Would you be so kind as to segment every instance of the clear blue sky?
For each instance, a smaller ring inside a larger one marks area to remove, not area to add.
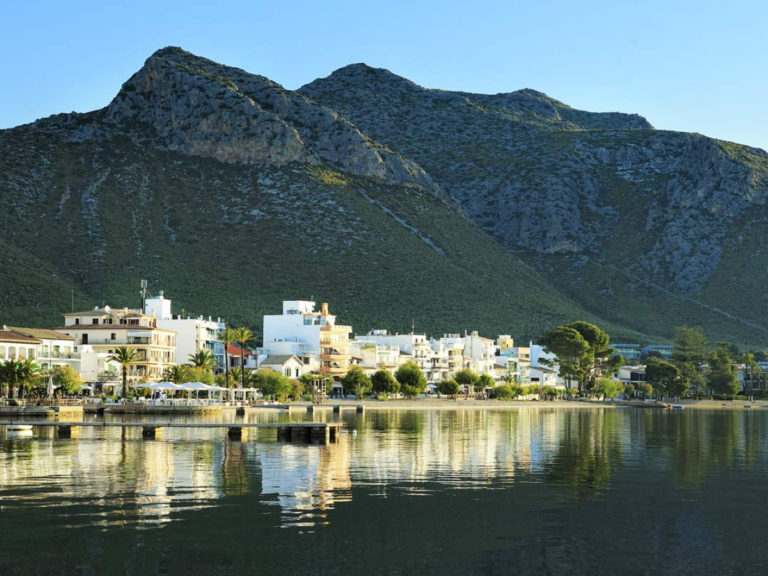
[[[7,128],[58,112],[84,112],[103,107],[154,50],[173,44],[202,56],[269,77],[292,90],[349,63],[362,62],[387,69],[427,87],[485,93],[509,92],[526,87],[536,89],[581,110],[639,112],[657,128],[694,132],[768,149],[768,0],[586,0],[364,1],[328,0],[174,1],[67,1],[3,0],[0,4],[0,128]]]

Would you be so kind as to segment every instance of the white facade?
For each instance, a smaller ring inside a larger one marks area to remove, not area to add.
[[[215,320],[201,316],[194,318],[190,317],[172,316],[171,304],[172,300],[164,298],[162,290],[157,297],[152,297],[145,299],[144,313],[157,318],[157,326],[163,329],[176,331],[176,361],[180,364],[188,363],[190,356],[202,350],[207,349],[212,353],[218,371],[224,370],[224,347],[222,342],[218,340],[220,334],[225,328],[224,322],[219,318]]]
[[[349,335],[352,327],[336,324],[336,316],[329,314],[328,303],[322,303],[320,312],[315,311],[315,302],[311,301],[296,300],[283,302],[283,313],[279,315],[265,315],[263,319],[263,349],[269,354],[276,354],[279,350],[285,353],[286,348],[292,353],[302,357],[318,357],[320,363],[319,372],[337,377],[343,376],[349,368]]]
[[[282,315],[264,315],[263,320],[263,329],[264,347],[270,354],[274,353],[279,354],[290,353],[300,355],[308,353],[320,356],[320,325],[311,320],[314,310],[315,302],[309,301],[284,301]],[[284,352],[286,345],[291,352]]]
[[[493,340],[479,336],[478,331],[472,331],[469,335],[465,335],[463,339],[464,343],[464,356],[470,358],[470,369],[479,374],[487,374],[495,377],[496,352],[497,347]]]
[[[395,368],[407,361],[413,361],[420,367],[428,379],[432,366],[433,352],[425,334],[390,334],[385,330],[372,330],[367,334],[356,338],[356,340],[377,346],[377,354],[380,362],[394,363]],[[395,357],[395,349],[400,353]]]

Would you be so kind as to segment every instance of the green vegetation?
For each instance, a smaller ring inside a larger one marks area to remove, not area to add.
[[[293,387],[290,380],[282,374],[271,369],[261,368],[253,376],[252,381],[253,385],[260,388],[265,398],[271,398],[283,402],[294,392]]]
[[[370,392],[372,388],[372,381],[365,373],[361,367],[357,366],[352,366],[345,375],[340,379],[345,391],[352,391],[359,400]]]
[[[80,394],[83,382],[79,372],[70,366],[55,366],[51,371],[51,380],[53,385],[58,389],[57,392],[69,395]]]
[[[371,376],[372,390],[379,398],[385,398],[390,395],[397,394],[400,389],[400,384],[393,376],[391,372],[385,369],[380,369]]]
[[[447,379],[449,380],[444,380],[439,383],[437,388],[439,393],[450,397],[455,398],[459,392],[460,386],[458,382],[454,379]]]
[[[0,364],[0,382],[7,391],[7,397],[10,399],[14,397],[14,390],[18,387],[19,393],[19,397],[23,399],[24,393],[34,386],[39,377],[39,367],[31,358],[25,358],[21,359],[11,359]]]
[[[124,400],[127,396],[127,377],[128,367],[139,359],[139,352],[134,348],[126,346],[117,346],[107,360],[120,364],[122,369],[122,397]]]
[[[400,366],[395,372],[394,377],[400,385],[402,393],[411,398],[423,393],[427,385],[427,380],[419,366],[415,362],[409,361]]]

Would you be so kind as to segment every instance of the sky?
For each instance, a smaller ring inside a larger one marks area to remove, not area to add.
[[[531,87],[578,109],[599,112],[639,113],[659,129],[695,132],[768,150],[768,0],[611,0],[559,0],[387,1],[345,0],[155,1],[3,0],[0,8],[0,128],[12,127],[60,112],[86,112],[106,106],[124,83],[156,49],[173,45],[224,64],[268,77],[292,90],[348,64],[360,62],[387,69],[428,88],[495,94]]]

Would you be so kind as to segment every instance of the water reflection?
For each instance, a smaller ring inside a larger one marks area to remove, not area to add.
[[[198,512],[257,495],[259,505],[279,509],[278,525],[305,529],[333,523],[333,509],[352,500],[358,489],[377,498],[428,496],[449,492],[510,490],[524,483],[556,487],[558,499],[580,501],[598,498],[617,487],[618,477],[626,485],[669,481],[695,498],[712,476],[735,468],[763,473],[767,462],[768,412],[674,412],[659,410],[525,408],[517,410],[379,411],[343,416],[347,431],[339,443],[326,446],[277,443],[274,431],[263,432],[244,442],[226,442],[220,429],[167,429],[160,440],[143,441],[139,429],[129,429],[124,440],[119,429],[82,428],[79,439],[58,440],[51,429],[36,430],[33,438],[18,438],[0,430],[0,499],[3,511],[50,507],[66,520],[66,526],[138,526],[152,528],[188,517],[187,512]],[[252,421],[279,417],[251,415]],[[278,418],[303,418],[294,414]]]

